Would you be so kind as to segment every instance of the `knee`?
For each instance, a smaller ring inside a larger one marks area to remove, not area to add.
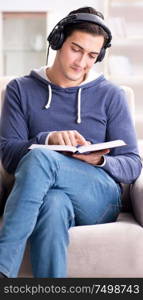
[[[74,219],[74,212],[72,203],[70,199],[66,193],[61,190],[56,189],[53,189],[49,190],[44,199],[42,207],[41,206],[42,211],[47,212],[52,217],[54,221],[58,220],[58,217],[64,217],[70,219]]]
[[[56,152],[54,151],[49,150],[41,148],[35,148],[29,151],[28,152],[22,159],[21,161],[25,161],[25,160],[29,162],[30,161],[34,160],[38,160],[39,161],[45,159],[43,158],[47,159],[50,158],[48,159],[52,158],[54,159],[56,155]]]
[[[20,168],[27,170],[39,168],[43,169],[43,170],[47,168],[47,166],[51,166],[51,170],[52,168],[57,169],[58,167],[58,162],[57,153],[54,151],[49,150],[40,148],[36,148],[31,150],[20,160],[20,161],[18,165],[17,170],[22,169]]]

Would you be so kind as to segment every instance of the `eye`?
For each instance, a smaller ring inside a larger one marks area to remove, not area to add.
[[[90,54],[89,55],[90,59],[96,60],[94,59],[96,59],[98,55],[94,55],[94,56]]]
[[[79,49],[79,48],[72,47],[72,51],[77,52],[81,51]]]

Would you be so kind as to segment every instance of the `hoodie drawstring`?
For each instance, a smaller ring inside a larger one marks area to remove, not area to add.
[[[78,92],[77,103],[77,123],[80,124],[81,122],[81,92],[82,88],[79,88]],[[45,109],[48,109],[50,106],[52,98],[52,89],[50,84],[49,83],[48,88],[49,92],[47,104],[45,105]]]
[[[48,85],[49,94],[48,99],[48,101],[46,105],[45,106],[45,107],[47,110],[50,106],[52,98],[52,90],[50,85]]]
[[[81,123],[81,90],[83,89],[79,88],[78,93],[77,106],[77,123]]]

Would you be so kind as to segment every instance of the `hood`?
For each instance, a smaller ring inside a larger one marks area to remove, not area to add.
[[[47,85],[48,91],[48,99],[46,105],[45,104],[45,109],[49,109],[51,105],[52,99],[52,89],[56,88],[61,89],[67,89],[65,90],[73,89],[78,90],[77,93],[77,123],[81,123],[81,108],[82,100],[81,102],[82,89],[87,88],[96,84],[94,83],[97,82],[99,78],[104,77],[103,75],[91,70],[90,71],[86,77],[86,79],[79,85],[74,87],[64,88],[56,85],[51,82],[47,76],[46,73],[47,66],[42,66],[41,68],[32,70],[30,74],[30,76],[34,77],[39,80],[43,82]]]

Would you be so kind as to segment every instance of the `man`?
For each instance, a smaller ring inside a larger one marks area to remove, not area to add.
[[[0,267],[1,277],[17,277],[28,237],[31,244],[31,258],[34,277],[67,277],[67,249],[69,242],[68,230],[72,226],[110,222],[115,221],[121,209],[121,183],[131,183],[139,176],[141,169],[141,163],[138,152],[135,132],[123,90],[110,82],[102,75],[90,72],[95,62],[103,60],[106,50],[111,44],[111,32],[104,23],[102,14],[89,7],[84,7],[70,13],[67,18],[62,19],[48,37],[50,46],[57,51],[53,65],[49,68],[44,66],[39,70],[32,71],[29,76],[25,76],[11,81],[7,88],[2,120],[2,127],[1,131],[2,139],[1,148],[3,165],[8,172],[15,174],[15,184],[6,204],[3,225],[0,236]],[[113,140],[122,139],[126,142],[127,146],[95,152],[88,154],[77,154],[69,155],[41,148],[29,150],[29,146],[34,143],[39,144],[82,145]]]

